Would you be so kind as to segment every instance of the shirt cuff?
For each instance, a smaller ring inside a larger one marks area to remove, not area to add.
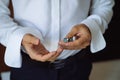
[[[29,33],[37,37],[42,41],[43,41],[42,35],[41,34],[38,30],[30,28],[24,27],[15,31],[11,34],[10,38],[6,47],[5,54],[5,59],[4,57],[6,65],[11,66],[9,67],[13,67],[20,68],[21,66],[22,61],[21,50],[21,43],[22,39],[25,34]]]
[[[87,19],[80,23],[86,24],[84,25],[88,26],[89,30],[90,29],[92,37],[90,47],[91,52],[94,53],[95,53],[105,48],[106,44],[106,42],[103,36],[103,32],[101,31],[100,27],[97,22],[93,21],[94,20],[87,18],[89,19]]]

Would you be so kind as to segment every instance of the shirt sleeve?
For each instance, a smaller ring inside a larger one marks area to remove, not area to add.
[[[6,47],[5,54],[5,63],[9,66],[13,67],[17,67],[17,68],[21,67],[21,61],[22,59],[20,51],[21,49],[21,42],[24,35],[28,33],[31,34],[32,34],[37,37],[42,41],[43,41],[42,34],[37,29],[30,27],[21,26],[19,25],[15,22],[14,22],[13,18],[10,17],[10,12],[8,7],[9,1],[10,0],[0,0],[0,43]]]
[[[92,53],[98,52],[99,51],[105,48],[106,46],[106,42],[103,35],[105,32],[105,31],[108,27],[108,25],[111,20],[113,14],[113,10],[112,9],[114,5],[114,0],[91,0],[93,1],[91,5],[90,12],[90,14],[88,18],[81,22],[84,24],[88,26],[91,32],[92,36],[92,38],[90,48]]]

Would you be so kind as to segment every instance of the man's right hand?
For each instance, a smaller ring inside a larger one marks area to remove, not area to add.
[[[63,50],[59,51],[59,53],[56,51],[50,52],[47,50],[46,49],[41,43],[39,39],[36,37],[30,34],[25,34],[27,35],[24,35],[22,42],[23,47],[24,47],[27,52],[27,53],[30,57],[30,58],[35,60],[44,62],[47,61],[51,60],[52,58],[56,56],[56,58],[58,54],[59,55],[62,51]]]

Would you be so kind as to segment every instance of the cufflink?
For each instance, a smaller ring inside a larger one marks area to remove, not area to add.
[[[69,42],[69,38],[65,38],[62,40],[66,43]]]
[[[63,40],[65,43],[74,41],[75,39],[75,37],[70,37],[72,38],[64,38]]]

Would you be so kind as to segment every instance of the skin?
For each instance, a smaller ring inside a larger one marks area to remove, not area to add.
[[[26,34],[23,38],[22,43],[23,46],[27,52],[27,53],[30,57],[31,59],[43,62],[47,61],[51,61],[51,62],[55,60],[60,54],[63,50],[62,48],[59,48],[55,51],[50,52],[47,50],[46,49],[41,43],[39,39],[34,36],[30,34]]]
[[[77,39],[72,42],[68,42],[66,43],[62,41],[59,42],[59,45],[64,49],[72,50],[76,50],[85,48],[90,45],[91,39],[91,33],[88,27],[84,24],[78,24],[80,25],[75,25],[67,35],[66,38],[69,38],[75,36],[76,38]]]
[[[91,34],[90,31],[87,26],[83,24],[78,24],[80,25],[75,25],[67,35],[66,38],[70,38],[71,37],[76,36],[76,40],[72,42],[68,42],[66,43],[62,41],[59,42],[58,45],[59,43],[59,48],[55,51],[49,52],[40,41],[41,40],[36,37],[30,34],[28,34],[24,35],[22,42],[22,46],[24,47],[27,52],[27,53],[30,57],[30,58],[35,60],[38,61],[44,62],[48,61],[52,62],[61,54],[64,49],[70,50],[74,50],[81,49],[85,48],[90,45],[91,38]]]

